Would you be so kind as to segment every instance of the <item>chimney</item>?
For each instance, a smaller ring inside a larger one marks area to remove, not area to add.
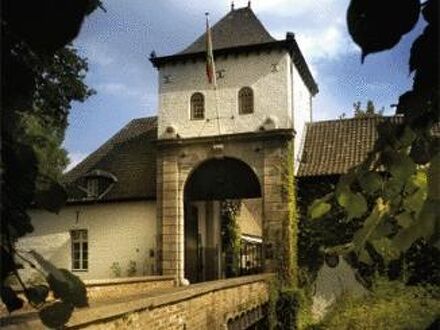
[[[234,1],[232,1],[231,4],[231,11],[234,11]]]
[[[295,34],[292,32],[287,32],[286,35],[286,40],[294,40],[295,38]]]

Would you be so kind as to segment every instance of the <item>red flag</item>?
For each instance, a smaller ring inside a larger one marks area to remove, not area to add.
[[[206,72],[208,79],[209,84],[213,84],[214,88],[216,88],[216,73],[214,60],[213,51],[211,32],[211,30],[209,26],[208,15],[206,15]]]

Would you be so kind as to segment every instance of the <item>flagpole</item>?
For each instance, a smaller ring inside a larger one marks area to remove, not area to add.
[[[215,95],[215,104],[218,132],[219,136],[221,134],[220,119],[218,107],[218,93],[216,79],[216,73],[213,52],[213,47],[212,43],[211,30],[209,24],[209,12],[205,12],[206,20],[206,37],[207,59],[207,69],[208,81],[213,84],[213,87]]]

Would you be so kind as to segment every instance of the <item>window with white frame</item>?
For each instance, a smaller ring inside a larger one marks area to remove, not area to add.
[[[84,229],[79,230],[71,230],[71,249],[72,267],[72,271],[88,271],[88,231]]]
[[[198,93],[194,93],[191,97],[190,104],[191,102],[191,120],[203,120],[205,117],[205,112],[204,97],[202,93],[196,92]]]
[[[99,194],[99,179],[95,177],[93,178],[89,178],[87,181],[87,196],[90,197],[97,197]]]
[[[254,99],[253,90],[249,87],[245,87],[241,88],[238,94],[239,108],[239,114],[249,114],[254,112]]]

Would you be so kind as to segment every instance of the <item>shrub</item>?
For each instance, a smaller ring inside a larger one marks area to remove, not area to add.
[[[303,307],[305,302],[305,298],[303,292],[295,288],[281,288],[278,293],[275,304],[275,310],[276,318],[275,329],[283,330],[294,329],[298,329],[300,322],[301,310]]]
[[[122,272],[121,269],[119,262],[113,262],[113,263],[110,268],[112,272],[115,277],[121,277]]]
[[[127,272],[127,276],[130,277],[136,276],[137,272],[137,266],[135,261],[134,260],[130,260],[128,265]]]
[[[340,330],[349,329],[385,329],[389,330],[398,329],[426,329],[440,314],[440,302],[438,299],[438,287],[425,288],[420,286],[416,287],[406,286],[403,283],[395,281],[391,282],[386,280],[380,279],[375,282],[371,295],[363,298],[354,298],[349,296],[341,297],[335,306],[319,325],[314,329],[336,329]]]

